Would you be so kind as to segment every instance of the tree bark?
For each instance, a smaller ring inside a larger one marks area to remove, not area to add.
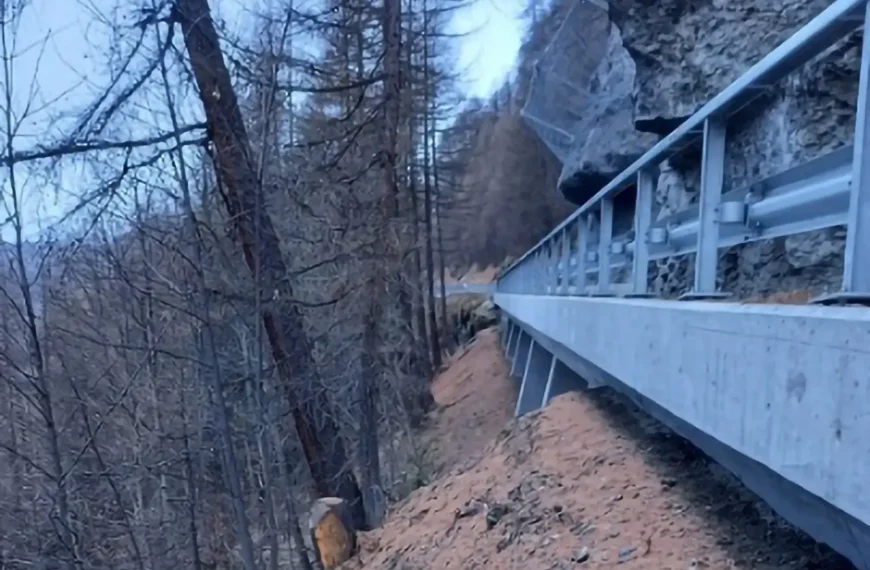
[[[219,43],[207,0],[176,0],[176,13],[184,33],[184,40],[205,112],[213,143],[213,156],[219,182],[223,185],[223,199],[242,249],[247,267],[262,280],[259,293],[264,299],[261,316],[270,348],[290,404],[291,412],[318,495],[337,496],[347,500],[355,526],[365,528],[365,517],[359,488],[348,463],[346,449],[329,408],[330,404],[324,391],[317,389],[317,376],[301,312],[293,301],[293,289],[287,278],[289,273],[272,220],[268,213],[257,207],[258,194],[262,192],[252,158],[249,138]],[[260,239],[255,239],[255,228]]]
[[[408,36],[406,42],[406,50],[407,68],[406,81],[409,88],[407,148],[411,151],[408,161],[408,191],[411,201],[412,224],[413,230],[413,257],[414,271],[413,296],[412,300],[415,314],[415,333],[417,337],[416,351],[419,352],[420,367],[423,374],[430,376],[433,370],[430,352],[430,346],[426,329],[426,315],[425,311],[423,270],[419,196],[417,186],[416,153],[412,151],[417,148],[417,126],[415,112],[413,87],[414,81],[413,71],[414,67],[413,46],[414,30],[413,25],[414,19],[413,0],[408,0]]]
[[[432,157],[433,155],[432,167],[434,187],[435,219],[435,223],[437,239],[439,282],[441,302],[440,306],[442,326],[445,333],[446,339],[450,336],[447,332],[449,327],[447,309],[447,300],[445,279],[446,273],[441,210],[441,190],[439,176],[439,168],[434,137],[432,139]],[[436,107],[434,100],[432,106],[433,117],[435,115]]]
[[[388,292],[388,277],[400,268],[398,252],[398,234],[395,227],[398,202],[397,161],[398,126],[400,111],[401,80],[400,73],[400,25],[401,11],[400,0],[383,0],[382,33],[385,50],[384,68],[385,72],[384,87],[383,124],[384,146],[382,157],[383,188],[379,208],[380,212],[376,243],[381,249],[382,264],[373,270],[368,310],[365,321],[363,367],[358,393],[361,409],[360,438],[361,473],[363,481],[363,495],[369,524],[374,527],[380,525],[383,514],[376,501],[381,481],[378,434],[376,416],[377,389],[382,367],[378,357],[384,314],[384,299]]]
[[[426,238],[426,272],[428,299],[427,309],[432,357],[433,368],[437,370],[442,365],[442,357],[436,313],[434,289],[434,271],[432,213],[432,195],[429,139],[431,135],[429,109],[429,103],[432,86],[430,85],[429,36],[429,10],[425,0],[423,6],[423,18],[424,22],[423,37],[423,76],[424,100],[423,119],[424,131],[423,135],[424,157],[423,171],[424,179],[424,215]]]

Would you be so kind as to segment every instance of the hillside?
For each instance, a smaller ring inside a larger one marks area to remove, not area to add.
[[[432,482],[395,506],[382,530],[364,535],[360,555],[343,567],[372,570],[460,569],[560,569],[576,567],[675,570],[700,568],[811,569],[851,569],[848,563],[782,521],[731,477],[685,442],[614,394],[606,391],[568,394],[555,400],[545,409],[517,420],[511,419],[516,385],[509,377],[494,329],[481,332],[475,345],[454,360],[432,385],[438,408],[431,416],[425,443],[435,462]]]

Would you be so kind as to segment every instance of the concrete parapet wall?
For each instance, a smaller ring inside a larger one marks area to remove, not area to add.
[[[870,561],[870,404],[870,311],[860,308],[691,302],[498,294],[493,298],[511,320],[538,344],[584,378],[590,386],[613,384],[720,461],[787,518],[857,562]],[[794,491],[776,487],[775,475],[795,485]],[[813,497],[797,497],[804,490]]]

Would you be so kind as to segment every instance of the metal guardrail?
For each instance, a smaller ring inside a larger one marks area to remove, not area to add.
[[[869,0],[838,0],[780,45],[636,161],[498,276],[499,292],[571,294],[571,290],[585,293],[587,274],[599,274],[594,294],[611,295],[610,271],[598,271],[599,267],[622,267],[632,263],[632,295],[647,295],[648,263],[655,259],[696,252],[694,288],[684,298],[701,298],[723,296],[715,287],[719,248],[839,225],[848,227],[841,292],[819,301],[867,300],[870,296],[870,118],[866,112],[870,95],[870,35],[864,34],[860,72],[854,145],[740,188],[724,193],[725,142],[728,119],[769,90],[771,86],[850,33],[870,22]],[[655,184],[652,172],[659,164],[699,139],[703,144],[699,203],[664,220],[651,222]],[[613,236],[613,197],[633,187],[637,195],[633,230],[624,236]],[[576,286],[571,288],[564,267],[574,267]],[[597,221],[597,239],[591,230]]]

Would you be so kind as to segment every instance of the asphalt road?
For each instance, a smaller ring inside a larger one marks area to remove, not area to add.
[[[488,294],[492,292],[494,288],[494,284],[477,284],[455,283],[453,284],[445,285],[445,292],[447,296],[459,294]],[[436,284],[435,291],[435,295],[440,298],[440,286]]]

